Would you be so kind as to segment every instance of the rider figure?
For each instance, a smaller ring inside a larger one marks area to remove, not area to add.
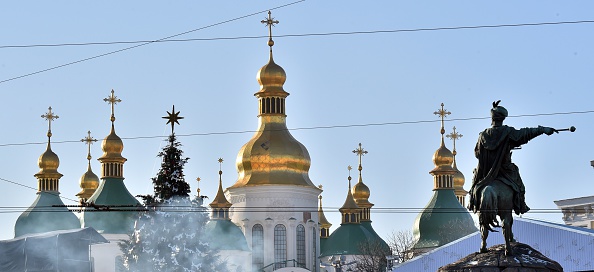
[[[523,214],[530,210],[525,201],[525,188],[520,176],[518,167],[511,160],[511,150],[517,148],[543,133],[549,135],[553,134],[556,130],[552,128],[539,126],[535,128],[523,128],[519,130],[509,126],[503,125],[503,121],[508,115],[507,110],[503,107],[498,105],[500,101],[494,102],[491,111],[492,127],[486,129],[480,133],[475,149],[475,156],[479,160],[478,165],[474,170],[474,175],[471,189],[470,190],[470,198],[468,209],[475,212],[480,208],[480,194],[482,187],[490,183],[497,180],[506,184],[512,188],[514,192],[513,202],[513,209],[516,214]]]

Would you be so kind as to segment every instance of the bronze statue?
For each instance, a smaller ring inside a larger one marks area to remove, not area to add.
[[[480,252],[487,252],[486,241],[489,231],[494,231],[491,227],[498,227],[497,214],[502,222],[503,233],[506,245],[506,255],[512,255],[510,242],[514,241],[512,230],[513,218],[511,213],[512,209],[517,214],[523,214],[530,210],[525,201],[525,188],[520,176],[518,167],[511,160],[511,150],[516,149],[536,137],[543,134],[550,135],[559,131],[553,128],[540,126],[533,128],[516,129],[502,124],[504,120],[508,115],[507,109],[499,105],[500,100],[494,103],[491,112],[492,126],[479,134],[479,138],[475,148],[475,156],[479,160],[478,165],[474,170],[474,175],[470,195],[468,209],[479,214],[479,222],[482,240]]]

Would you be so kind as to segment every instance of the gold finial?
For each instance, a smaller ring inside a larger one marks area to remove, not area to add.
[[[47,132],[48,139],[51,138],[52,135],[51,130],[51,122],[54,120],[59,118],[59,116],[54,114],[52,111],[52,106],[48,107],[48,112],[43,115],[41,115],[41,117],[48,121],[48,134]]]
[[[364,150],[361,143],[359,143],[359,147],[351,152],[355,153],[358,157],[359,155],[359,165],[358,170],[361,171],[362,169],[362,156],[368,153],[368,151]]]
[[[224,160],[221,158],[219,158],[218,161],[220,165],[219,175],[222,175],[222,164]]]
[[[318,184],[318,188],[322,190],[323,189],[323,185],[320,184],[319,186]]]
[[[455,156],[456,156],[456,140],[457,140],[463,137],[463,135],[456,132],[456,128],[454,125],[453,130],[454,131],[449,134],[445,136],[449,138],[453,141],[453,150],[452,154]]]
[[[352,169],[353,168],[349,165],[347,168],[349,172],[348,179],[349,192],[350,192],[351,184],[351,176],[350,172]]]
[[[272,47],[274,44],[274,42],[272,38],[272,28],[274,25],[279,23],[279,21],[277,20],[273,20],[275,19],[271,17],[271,13],[272,12],[268,11],[268,17],[264,20],[261,21],[261,23],[265,24],[269,29],[269,38],[268,45],[270,46],[270,50],[272,51]]]
[[[90,164],[91,157],[90,150],[91,146],[93,143],[94,142],[98,142],[96,141],[98,140],[91,137],[91,133],[92,132],[88,131],[88,136],[87,136],[79,141],[86,143],[88,147],[88,154],[87,158]]]
[[[172,131],[172,135],[174,131],[174,127],[175,123],[180,124],[178,121],[179,120],[184,119],[184,117],[179,116],[180,111],[176,112],[175,113],[175,109],[174,104],[171,112],[167,111],[168,116],[162,117],[164,119],[168,119],[168,120],[166,124],[170,124],[171,122]]]
[[[111,117],[110,119],[112,123],[115,121],[114,109],[114,105],[122,101],[122,100],[117,98],[114,94],[114,90],[112,88],[111,93],[111,95],[106,98],[103,99],[104,101],[109,103],[111,106]]]
[[[199,197],[200,195],[200,187],[199,189],[201,178],[199,177],[197,177],[196,180],[198,184],[198,186],[197,191]]]
[[[444,118],[451,114],[452,113],[444,109],[444,105],[445,104],[441,103],[441,109],[438,109],[440,110],[434,112],[434,114],[439,116],[441,119],[441,131],[442,137],[443,139],[443,134],[445,134],[444,123]]]

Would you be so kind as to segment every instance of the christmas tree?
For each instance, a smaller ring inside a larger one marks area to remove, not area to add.
[[[183,169],[189,158],[184,158],[183,153],[173,131],[174,123],[179,124],[177,120],[182,118],[174,110],[165,118],[170,120],[167,122],[172,124],[172,132],[168,139],[168,143],[158,155],[162,160],[161,168],[152,180],[154,185],[154,195],[148,195],[138,196],[143,198],[146,210],[142,211],[134,227],[134,232],[129,235],[129,240],[120,243],[120,247],[123,253],[121,270],[131,271],[227,271],[227,266],[218,256],[218,252],[210,247],[210,242],[204,231],[208,218],[206,209],[195,200],[189,199],[190,188],[184,177]]]

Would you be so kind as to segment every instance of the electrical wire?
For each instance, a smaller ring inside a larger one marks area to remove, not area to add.
[[[401,121],[394,122],[374,123],[354,124],[340,125],[318,126],[307,127],[287,128],[288,131],[308,130],[325,129],[347,128],[360,127],[386,126],[395,125],[401,125],[416,124],[442,122],[439,118],[434,120]],[[587,114],[594,113],[594,110],[587,110],[585,111],[557,112],[553,113],[521,114],[523,115],[511,115],[506,118],[536,117],[541,116],[568,115],[577,114]],[[225,135],[236,134],[253,133],[258,132],[255,130],[245,130],[241,131],[211,132],[183,134],[176,134],[177,137],[211,136],[214,135]],[[0,147],[15,146],[38,145],[47,144],[47,142],[29,142],[25,143],[16,143],[0,144]],[[489,117],[479,117],[457,118],[443,120],[446,122],[479,120],[489,119],[492,117],[488,116]],[[145,139],[166,138],[169,136],[134,136],[132,137],[121,137],[122,140],[136,140]],[[75,143],[79,143],[81,140],[66,140],[62,141],[52,141],[52,144]]]
[[[145,42],[128,47],[105,53],[82,59],[64,64],[40,70],[26,74],[10,78],[0,81],[0,84],[14,80],[30,76],[49,71],[64,67],[83,62],[106,56],[118,53],[136,48],[157,42],[162,41],[183,35],[205,29],[220,25],[242,19],[249,17],[271,10],[279,9],[285,7],[306,1],[304,0],[297,1],[282,5],[269,9],[252,13],[247,15],[242,16],[227,20],[191,30],[176,34],[152,41]]]
[[[296,34],[274,35],[275,38],[301,37],[322,36],[349,35],[374,34],[381,34],[407,32],[433,31],[452,30],[476,29],[489,28],[518,27],[534,26],[557,25],[594,23],[594,20],[582,20],[578,21],[567,21],[551,22],[529,23],[508,24],[490,25],[464,26],[445,27],[425,28],[404,29],[384,30],[359,31],[341,32],[314,33]],[[130,44],[147,43],[187,42],[202,41],[235,40],[268,38],[267,34],[259,36],[248,36],[226,37],[202,38],[178,39],[141,40],[131,41],[94,42],[78,43],[39,44],[19,45],[6,45],[0,46],[0,49],[17,48],[53,47],[78,46],[105,45]]]

